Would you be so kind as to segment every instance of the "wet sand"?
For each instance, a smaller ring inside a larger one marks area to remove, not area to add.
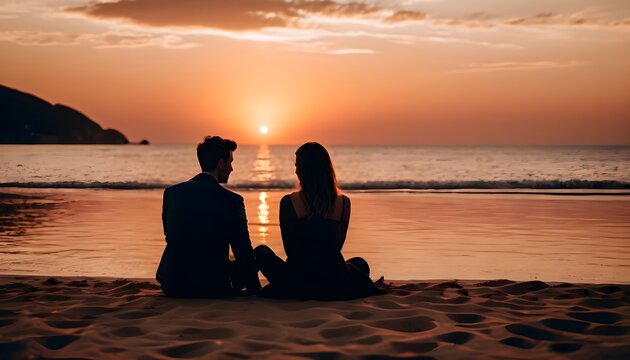
[[[390,294],[343,302],[271,300],[253,297],[218,300],[164,298],[154,280],[0,275],[0,358],[121,358],[166,359],[177,358],[248,359],[280,358],[289,359],[434,359],[491,358],[540,359],[559,358],[584,359],[627,359],[630,354],[630,286],[507,281],[396,281]]]
[[[369,261],[375,278],[383,274],[387,279],[488,279],[507,278],[518,281],[536,280],[581,283],[630,283],[630,196],[599,195],[595,196],[515,194],[438,194],[391,192],[378,193],[348,192],[352,202],[352,217],[344,251],[345,257],[362,256]],[[3,188],[0,192],[0,274],[83,276],[100,276],[153,278],[164,244],[161,220],[161,190],[30,189]],[[244,196],[253,246],[266,243],[283,256],[278,220],[278,204],[285,191],[238,191]]]

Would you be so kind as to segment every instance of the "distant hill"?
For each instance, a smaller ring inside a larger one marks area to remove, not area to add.
[[[36,96],[0,85],[0,143],[7,144],[128,144],[129,142],[125,135],[115,129],[104,129],[98,124],[76,110],[67,106],[59,104],[54,105]]]

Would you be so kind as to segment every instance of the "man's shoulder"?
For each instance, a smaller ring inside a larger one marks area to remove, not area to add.
[[[177,194],[186,195],[197,193],[211,193],[227,202],[236,204],[245,202],[244,201],[243,197],[239,194],[232,191],[216,183],[212,186],[208,186],[205,181],[200,181],[193,178],[193,179],[168,186],[164,191],[165,196],[168,195],[172,195],[177,196]]]
[[[243,202],[244,200],[243,196],[226,188],[222,186],[220,188],[222,189],[221,192],[225,197],[227,199],[230,201],[237,202]]]
[[[164,193],[174,193],[183,190],[192,186],[192,182],[189,180],[183,182],[177,183],[169,186],[165,188]]]

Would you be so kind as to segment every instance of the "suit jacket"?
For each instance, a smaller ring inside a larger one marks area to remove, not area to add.
[[[164,192],[162,219],[167,244],[156,276],[167,296],[198,297],[219,297],[231,295],[234,282],[236,290],[240,290],[240,285],[245,285],[249,291],[255,291],[260,288],[253,251],[248,231],[243,197],[226,189],[210,174],[200,173],[191,180],[168,187]],[[234,264],[229,259],[229,249],[230,245],[235,258]]]

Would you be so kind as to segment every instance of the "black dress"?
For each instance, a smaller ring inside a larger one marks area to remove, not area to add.
[[[282,198],[280,205],[280,224],[283,243],[287,258],[286,262],[282,261],[266,246],[260,246],[255,251],[259,267],[271,284],[261,291],[261,296],[304,299],[329,300],[341,300],[358,298],[377,294],[378,290],[370,279],[366,261],[357,257],[346,263],[341,252],[346,237],[347,227],[343,210],[340,219],[316,217],[311,218],[305,217],[298,218],[290,194]],[[342,210],[345,209],[345,202],[350,200],[343,196]],[[364,269],[355,266],[356,263],[365,263]]]

